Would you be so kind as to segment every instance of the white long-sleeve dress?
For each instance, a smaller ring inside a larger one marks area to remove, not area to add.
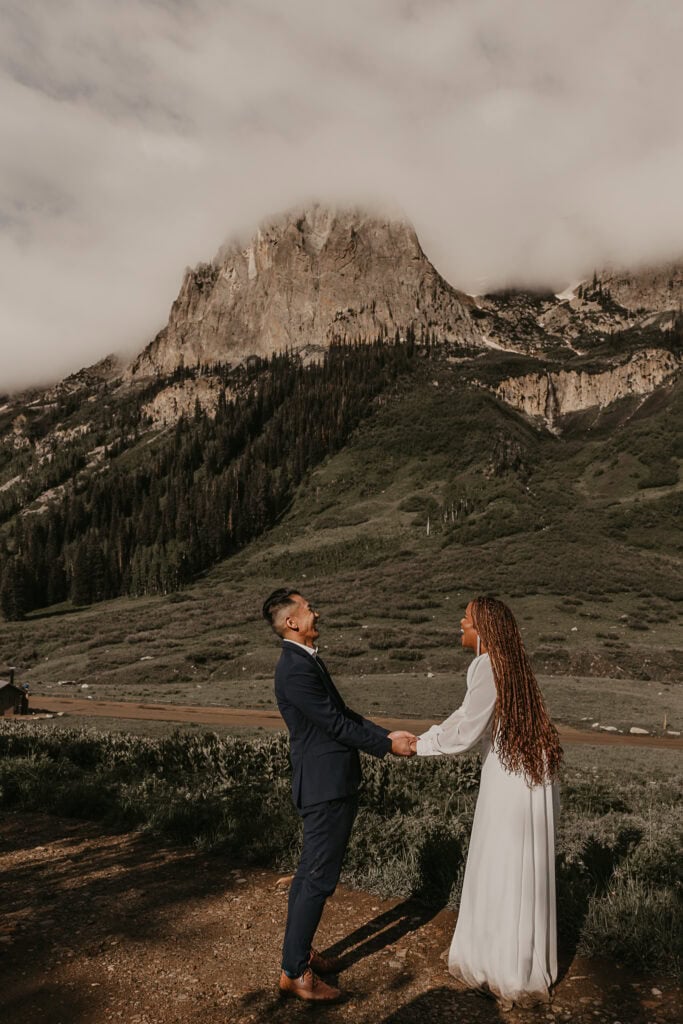
[[[488,654],[483,654],[473,660],[467,673],[467,692],[461,707],[442,723],[432,727],[418,739],[417,754],[423,756],[459,754],[481,744],[482,769],[457,923],[449,954],[449,971],[467,987],[487,989],[505,1003],[523,1005],[549,1000],[549,989],[557,977],[554,821],[559,809],[556,784],[529,786],[522,775],[509,773],[502,765],[491,743],[492,716],[496,699],[496,688]]]

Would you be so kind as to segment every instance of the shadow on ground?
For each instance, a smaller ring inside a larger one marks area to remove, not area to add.
[[[0,1019],[5,1024],[52,1024],[73,1024],[92,1019],[92,993],[80,992],[77,985],[52,982],[56,971],[69,960],[74,964],[98,956],[111,942],[123,947],[163,936],[167,916],[193,898],[225,894],[236,887],[228,864],[216,857],[202,857],[195,852],[164,849],[156,839],[139,834],[107,833],[99,826],[41,815],[8,814],[4,819],[0,857],[13,856],[11,869],[0,873],[0,904],[2,911],[0,934]]]
[[[430,921],[439,913],[441,908],[430,908],[411,900],[407,900],[377,916],[359,928],[351,932],[325,950],[325,955],[341,958],[340,970],[344,971],[361,960],[397,942],[410,933],[416,931]]]

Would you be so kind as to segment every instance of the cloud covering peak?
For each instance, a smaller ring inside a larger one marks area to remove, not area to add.
[[[679,53],[683,8],[673,0],[647,5],[623,0],[552,5],[540,0],[353,0],[331,6],[315,0],[256,0],[240,5],[211,0],[0,0],[0,225],[0,390],[59,376],[114,350],[139,351],[165,320],[186,264],[210,257],[228,235],[247,232],[265,217],[305,200],[391,204],[413,221],[428,256],[453,285],[473,292],[516,282],[561,285],[606,262],[636,265],[683,254],[683,209],[678,195],[683,169],[683,126],[678,110],[683,81]]]

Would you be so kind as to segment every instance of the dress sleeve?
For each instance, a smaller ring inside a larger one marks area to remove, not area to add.
[[[462,753],[471,749],[480,741],[490,724],[496,700],[496,691],[489,659],[483,655],[473,668],[472,675],[465,698],[462,704],[450,717],[440,724],[432,727],[418,738],[417,751],[418,756],[432,756]]]

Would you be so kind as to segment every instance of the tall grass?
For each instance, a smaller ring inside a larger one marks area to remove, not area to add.
[[[287,742],[283,734],[257,740],[179,733],[158,739],[75,730],[46,733],[38,726],[0,722],[0,806],[100,820],[112,826],[145,828],[174,841],[217,850],[233,863],[291,869],[297,861],[301,826],[290,800]],[[557,847],[558,904],[561,939],[590,954],[598,951],[639,967],[677,971],[681,945],[681,828],[676,787],[664,780],[655,787],[647,779],[600,780],[593,769],[572,769],[565,780]],[[458,906],[480,769],[476,757],[401,761],[364,758],[364,784],[358,818],[345,863],[345,882],[385,896],[415,896],[436,905]]]

